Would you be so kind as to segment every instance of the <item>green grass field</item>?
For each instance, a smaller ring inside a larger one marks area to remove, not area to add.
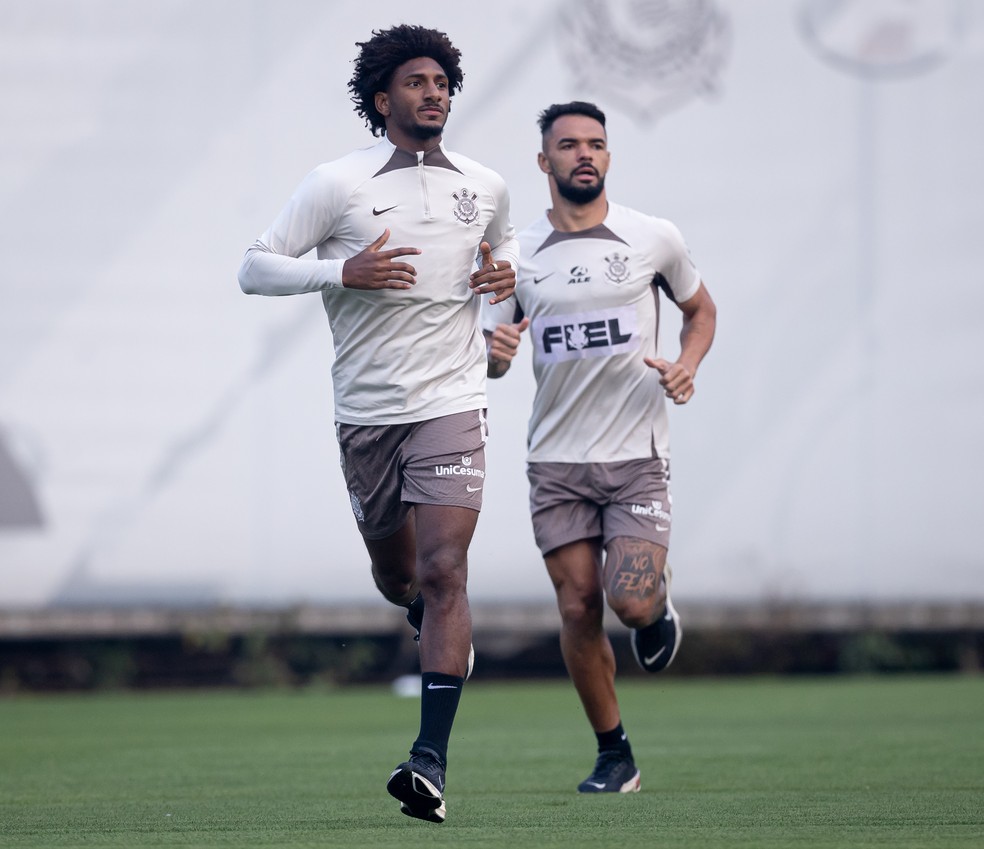
[[[404,757],[417,729],[419,703],[378,688],[305,691],[24,696],[0,700],[0,847],[377,847],[440,846],[524,849],[528,847],[674,847],[984,847],[984,678],[928,677],[808,679],[628,680],[620,686],[623,715],[643,777],[641,794],[582,798],[573,789],[593,765],[594,742],[569,683],[472,683],[466,689],[452,741],[445,825],[434,825],[402,816],[383,787],[392,767]]]

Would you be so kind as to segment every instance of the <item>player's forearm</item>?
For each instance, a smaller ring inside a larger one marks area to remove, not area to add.
[[[518,237],[517,239],[510,228],[508,232],[498,243],[490,242],[493,258],[498,262],[504,261],[509,262],[511,267],[515,269],[519,268],[519,262],[520,254]]]
[[[487,361],[488,365],[487,370],[487,375],[489,378],[496,379],[505,375],[510,367],[510,362],[489,357]]]
[[[487,355],[487,376],[494,379],[502,377],[509,369],[511,364],[510,360],[497,357],[494,352],[493,337],[492,332],[484,331]]]
[[[244,293],[274,296],[290,295],[341,287],[343,260],[331,260],[303,259],[273,253],[257,242],[247,250],[237,277]]]
[[[685,366],[692,376],[695,376],[702,361],[710,349],[715,334],[716,324],[716,309],[713,303],[709,301],[690,316],[685,316],[682,325],[680,337],[681,351],[677,361]]]

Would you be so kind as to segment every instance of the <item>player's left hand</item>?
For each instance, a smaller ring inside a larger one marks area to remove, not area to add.
[[[513,294],[516,283],[516,274],[509,261],[493,261],[490,243],[483,241],[480,246],[484,266],[470,276],[469,285],[477,295],[492,294],[489,304],[494,304],[507,299]]]
[[[663,359],[657,359],[646,357],[644,361],[646,365],[660,372],[660,383],[663,387],[667,397],[672,399],[674,404],[679,405],[686,404],[693,396],[695,391],[693,376],[688,368],[679,362],[671,363]]]

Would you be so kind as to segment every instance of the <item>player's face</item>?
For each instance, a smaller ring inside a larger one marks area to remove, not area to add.
[[[552,178],[561,196],[574,203],[589,203],[602,193],[610,160],[605,129],[598,121],[587,116],[574,114],[558,117],[543,139],[543,150],[538,156],[540,168]]]
[[[387,133],[395,144],[409,144],[441,136],[448,116],[450,101],[448,79],[441,66],[432,58],[422,57],[407,61],[398,67],[387,90],[376,94],[375,106],[386,121]]]

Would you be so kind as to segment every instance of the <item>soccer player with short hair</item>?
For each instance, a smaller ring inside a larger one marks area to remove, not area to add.
[[[562,621],[560,639],[565,663],[597,739],[598,754],[593,773],[577,787],[580,792],[636,792],[641,778],[621,718],[615,687],[616,660],[602,621],[605,602],[632,632],[632,648],[641,667],[655,673],[671,664],[682,641],[681,621],[670,600],[670,571],[666,559],[672,521],[668,427],[664,396],[681,406],[693,397],[696,371],[712,343],[717,311],[676,225],[608,201],[604,184],[610,161],[604,112],[590,102],[554,104],[539,115],[543,146],[537,160],[548,181],[553,207],[520,234],[521,260],[514,301],[486,309],[482,319],[488,347],[489,376],[500,377],[508,370],[523,332],[530,329],[536,389],[528,432],[528,471],[533,532],[556,592]],[[661,358],[658,343],[660,292],[681,310],[680,354],[674,362]]]
[[[369,554],[374,582],[387,601],[408,608],[407,618],[418,632],[422,685],[420,730],[407,760],[394,770],[386,786],[405,814],[437,823],[445,819],[444,787],[448,743],[463,684],[471,669],[471,618],[467,595],[467,554],[482,503],[486,436],[486,359],[479,319],[482,294],[499,303],[512,295],[519,248],[509,216],[509,197],[503,179],[489,168],[444,148],[442,137],[453,95],[463,87],[459,52],[444,33],[418,26],[401,25],[374,32],[360,47],[349,86],[357,111],[380,142],[319,166],[306,177],[266,232],[247,251],[239,272],[240,286],[248,294],[281,295],[320,291],[333,338],[335,358],[332,368],[337,438],[352,510]],[[303,258],[314,248],[317,259]]]

